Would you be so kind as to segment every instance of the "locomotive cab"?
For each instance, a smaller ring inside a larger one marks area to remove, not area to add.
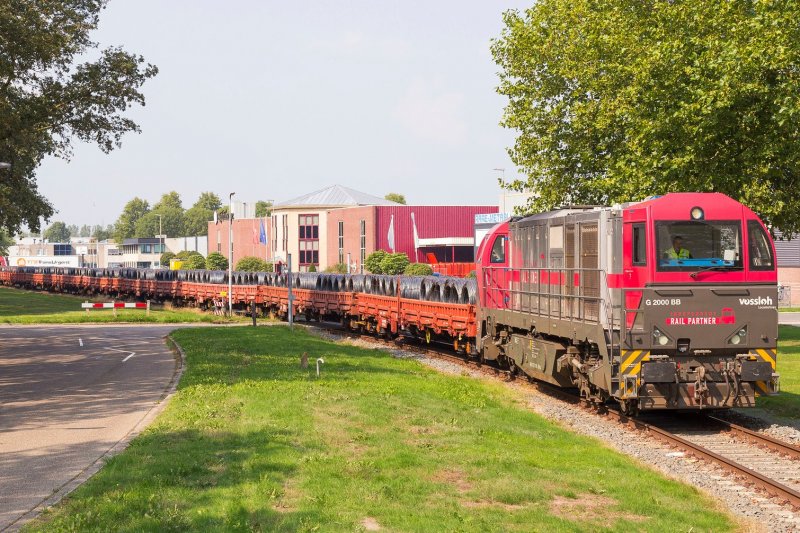
[[[619,284],[625,305],[618,372],[618,398],[642,409],[672,408],[676,409],[741,407],[754,406],[756,395],[778,393],[779,377],[775,370],[777,339],[777,276],[774,247],[766,228],[750,209],[722,194],[677,193],[626,207],[623,211],[623,274]]]

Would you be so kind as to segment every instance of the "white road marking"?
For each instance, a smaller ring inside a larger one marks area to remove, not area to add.
[[[79,338],[79,343],[80,347],[83,347],[83,342],[81,338]]]
[[[135,352],[127,350],[118,349],[118,348],[109,347],[108,349],[111,350],[123,353],[125,353],[129,354],[121,362],[125,362],[135,355]]]

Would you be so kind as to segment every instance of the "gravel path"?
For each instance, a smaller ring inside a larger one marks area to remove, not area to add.
[[[538,391],[523,379],[505,384],[522,395],[530,409],[544,417],[574,432],[600,439],[612,448],[633,457],[668,477],[679,480],[706,492],[715,498],[734,515],[741,520],[742,529],[748,531],[787,532],[800,532],[800,513],[793,512],[791,508],[778,505],[770,501],[769,496],[742,484],[721,468],[683,454],[635,430],[625,428],[610,420],[592,414],[579,406],[571,405]],[[491,379],[476,368],[371,341],[361,338],[349,337],[312,328],[312,333],[337,342],[343,342],[370,349],[384,350],[399,358],[413,358],[430,367],[445,373],[470,376],[480,379]],[[764,420],[732,411],[732,420],[780,439],[800,442],[800,432],[797,427],[783,425],[774,420]]]

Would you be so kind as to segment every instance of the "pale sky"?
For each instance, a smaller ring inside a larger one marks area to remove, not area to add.
[[[507,179],[517,175],[505,149],[513,144],[514,133],[498,126],[506,100],[495,92],[498,70],[489,52],[490,40],[501,33],[501,13],[509,8],[523,9],[533,3],[529,1],[306,1],[112,0],[101,16],[100,28],[93,37],[102,45],[120,45],[159,66],[160,74],[143,86],[148,105],[128,112],[142,127],[142,133],[125,136],[122,148],[106,155],[93,145],[77,144],[71,163],[49,158],[38,171],[39,189],[59,210],[53,219],[73,224],[114,223],[126,201],[137,195],[155,203],[163,192],[178,190],[187,209],[202,191],[210,190],[225,198],[234,191],[238,200],[286,200],[336,183],[381,196],[390,191],[404,194],[410,204],[496,204],[500,195],[495,168],[505,168]]]

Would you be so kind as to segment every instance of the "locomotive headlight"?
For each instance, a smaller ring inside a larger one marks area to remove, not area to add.
[[[653,334],[654,342],[662,346],[663,346],[669,343],[669,338],[661,332],[658,328],[653,328]]]
[[[746,337],[747,333],[747,326],[743,327],[735,334],[729,339],[729,343],[736,345],[740,344]]]
[[[702,208],[698,207],[693,207],[690,212],[690,215],[693,220],[702,220],[704,217],[704,212]]]

